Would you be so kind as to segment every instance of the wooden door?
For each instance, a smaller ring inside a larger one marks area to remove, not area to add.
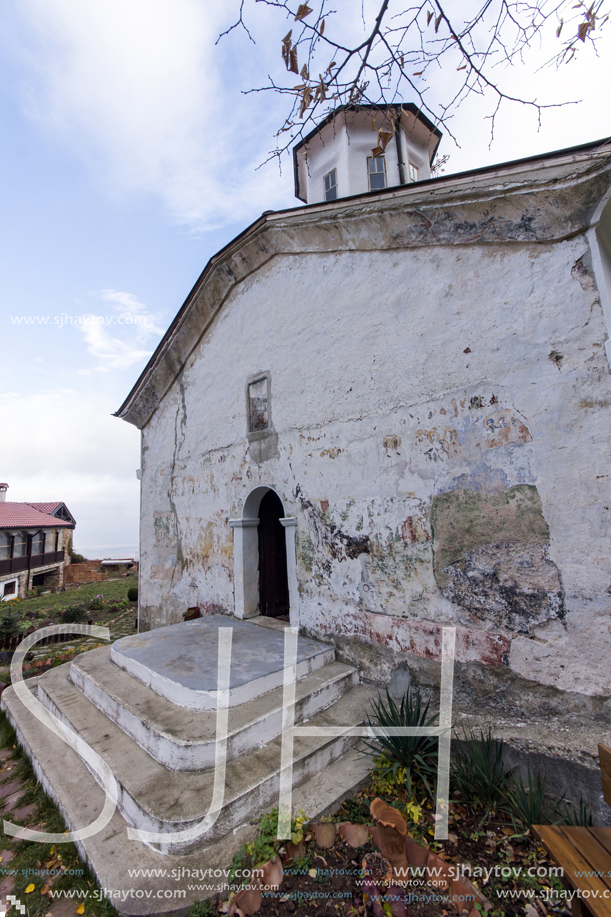
[[[285,515],[281,500],[273,491],[268,491],[262,499],[259,509],[258,537],[259,541],[259,574],[260,614],[271,617],[288,616],[289,608],[285,530],[279,520]]]

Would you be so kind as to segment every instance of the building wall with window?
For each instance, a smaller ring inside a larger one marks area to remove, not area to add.
[[[611,709],[611,561],[609,557],[611,373],[605,350],[611,319],[601,293],[606,279],[595,267],[597,239],[611,223],[611,145],[538,159],[371,196],[266,216],[211,262],[119,414],[142,429],[140,627],[146,629],[180,621],[190,607],[242,617],[259,613],[257,530],[262,499],[272,489],[282,504],[291,621],[304,632],[335,643],[340,654],[380,683],[401,677],[432,686],[439,677],[442,626],[456,627],[456,706],[466,709],[485,700],[500,707],[607,718]]]
[[[431,178],[431,163],[441,136],[415,108],[405,109],[400,106],[387,106],[375,109],[365,106],[357,109],[343,108],[336,112],[298,145],[295,152],[295,163],[298,197],[308,203],[315,203],[403,185]]]
[[[65,565],[70,562],[67,552],[69,539],[75,524],[73,518],[63,504],[44,504],[45,508],[51,508],[51,513],[38,511],[33,504],[0,501],[0,602],[19,597],[23,598],[29,590],[37,586],[45,588],[62,587]]]

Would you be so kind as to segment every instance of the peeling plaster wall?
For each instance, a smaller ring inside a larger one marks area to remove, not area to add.
[[[232,613],[234,604],[231,518],[239,518],[245,498],[256,485],[272,486],[282,498],[286,515],[295,516],[300,625],[308,633],[336,641],[344,657],[356,661],[369,677],[386,682],[400,666],[411,668],[416,678],[440,659],[442,625],[457,626],[457,670],[468,683],[485,671],[487,691],[502,690],[509,675],[523,704],[530,689],[602,698],[611,694],[609,506],[610,375],[603,348],[606,335],[584,234],[558,243],[441,244],[407,249],[277,255],[237,285],[143,431],[141,621],[145,629],[180,620],[189,606]],[[262,370],[271,372],[273,426],[278,444],[265,462],[249,451],[244,395],[246,380]]]

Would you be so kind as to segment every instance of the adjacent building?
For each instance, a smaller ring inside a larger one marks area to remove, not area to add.
[[[64,566],[70,563],[68,548],[71,535],[76,523],[73,517],[63,502],[52,502],[34,503],[5,501],[9,484],[0,483],[0,602],[19,597],[23,598],[29,590],[37,586],[48,588],[62,586],[64,579]]]

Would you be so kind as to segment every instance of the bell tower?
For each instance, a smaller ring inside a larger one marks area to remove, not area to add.
[[[335,109],[311,132],[294,147],[295,194],[298,198],[308,204],[324,202],[405,185],[431,177],[431,168],[442,134],[412,103],[401,105],[347,105]]]

